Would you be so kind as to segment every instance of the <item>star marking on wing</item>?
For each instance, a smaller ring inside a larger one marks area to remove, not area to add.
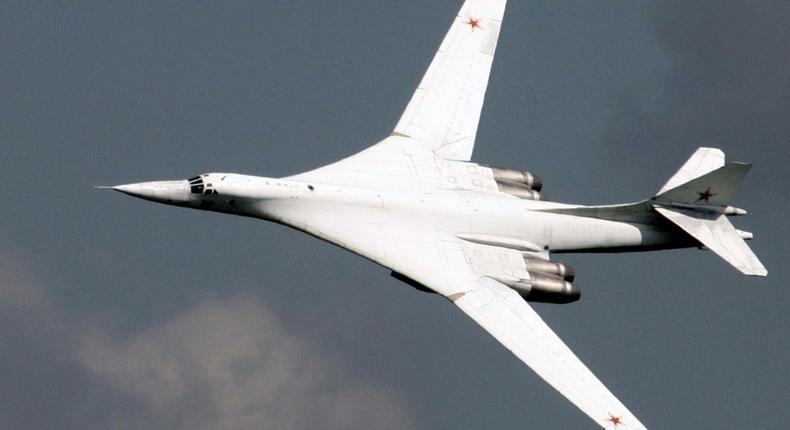
[[[482,28],[480,25],[480,19],[471,18],[470,16],[469,20],[464,24],[468,24],[471,28],[473,32],[475,28]]]
[[[616,427],[619,425],[623,424],[622,422],[622,418],[618,416],[615,416],[610,414],[609,419],[608,417],[607,421],[612,424]]]
[[[709,187],[703,192],[698,192],[696,193],[700,196],[699,197],[696,202],[702,201],[709,202],[710,198],[715,196],[718,194],[716,193],[712,193],[711,191],[711,187]]]

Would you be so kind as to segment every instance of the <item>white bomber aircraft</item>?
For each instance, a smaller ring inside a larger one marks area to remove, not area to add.
[[[466,0],[391,136],[359,153],[315,170],[280,179],[227,173],[207,173],[188,180],[147,182],[112,187],[126,194],[161,203],[263,219],[290,226],[355,253],[391,270],[392,276],[420,290],[440,294],[460,308],[601,427],[616,429],[645,429],[644,425],[608,390],[543,321],[527,302],[569,303],[580,299],[580,289],[573,284],[574,271],[565,264],[550,261],[550,253],[639,251],[687,247],[707,247],[746,275],[766,276],[766,270],[744,241],[753,235],[734,229],[727,216],[746,214],[728,203],[751,165],[725,162],[722,150],[701,147],[652,198],[637,203],[601,206],[585,206],[544,201],[540,193],[542,181],[531,173],[485,166],[470,161],[490,72],[507,0]]]

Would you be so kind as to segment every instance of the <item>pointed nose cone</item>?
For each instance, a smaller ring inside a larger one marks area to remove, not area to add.
[[[146,187],[144,187],[144,183],[136,183],[132,184],[120,185],[112,187],[112,189],[134,196],[140,196],[146,192]]]
[[[159,181],[138,183],[119,185],[111,188],[120,192],[136,197],[157,202],[171,204],[183,204],[189,201],[189,183],[184,179],[179,181]]]

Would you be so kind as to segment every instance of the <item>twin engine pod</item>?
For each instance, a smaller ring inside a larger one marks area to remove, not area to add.
[[[491,167],[496,181],[514,184],[520,184],[528,187],[536,191],[540,191],[542,189],[543,183],[542,179],[536,175],[526,172],[509,169],[504,169],[495,167]]]
[[[530,271],[538,272],[554,276],[563,279],[564,281],[573,282],[575,275],[575,270],[571,267],[562,263],[549,261],[541,258],[525,256],[524,260]]]
[[[571,303],[579,300],[581,296],[581,292],[580,288],[567,281],[560,278],[539,273],[529,272],[530,278],[517,280],[517,281],[497,279],[497,281],[501,282],[517,292],[523,299],[529,302],[535,302],[561,304]]]
[[[535,200],[546,200],[539,192],[542,188],[543,182],[541,178],[529,172],[491,167],[496,182],[498,186],[499,191],[524,199]]]
[[[575,272],[570,266],[532,257],[524,257],[529,269],[529,279],[505,279],[493,278],[516,291],[523,298],[529,302],[536,302],[562,304],[574,302],[580,299],[581,289],[572,283]]]
[[[497,181],[497,186],[499,191],[505,193],[509,194],[522,199],[533,200],[544,200],[545,198],[539,192],[529,188],[523,185]]]

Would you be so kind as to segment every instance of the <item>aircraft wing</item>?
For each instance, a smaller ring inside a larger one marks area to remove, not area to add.
[[[516,291],[489,277],[491,272],[498,276],[513,274],[517,277],[529,277],[521,252],[503,248],[463,243],[464,257],[470,263],[471,274],[465,278],[466,290],[447,296],[451,301],[486,330],[541,377],[603,428],[620,429],[645,429],[638,419],[618,400],[551,329],[534,310]],[[544,252],[541,256],[547,258],[548,254]]]
[[[455,299],[454,303],[462,310],[491,334],[541,377],[603,428],[620,429],[646,429],[639,421],[595,376],[548,326],[540,317],[515,291],[496,282],[482,278],[477,288]]]
[[[645,428],[633,414],[609,391],[548,326],[522,297],[496,279],[530,278],[525,256],[548,259],[548,252],[530,248],[526,242],[500,240],[505,245],[495,246],[480,243],[480,238],[458,233],[453,227],[412,222],[395,214],[381,213],[361,214],[357,221],[345,221],[320,211],[307,211],[295,204],[283,218],[299,218],[298,227],[317,237],[336,244],[391,269],[394,277],[420,289],[433,291],[447,298],[490,333],[540,376],[602,427],[621,430]]]
[[[393,263],[399,273],[446,297],[493,336],[542,378],[603,428],[623,430],[646,429],[640,422],[579,359],[516,291],[499,282],[495,278],[530,278],[523,251],[505,247],[484,245],[461,239],[449,232],[411,231],[395,227],[383,227],[390,232],[384,234],[393,248],[392,253],[400,256]],[[538,253],[527,252],[530,256],[548,259],[548,253],[543,251]]]
[[[404,223],[404,219],[387,219],[387,213],[371,212],[350,226],[337,219],[302,210],[287,215],[282,219],[301,219],[297,227],[392,269],[396,277],[418,287],[432,290],[448,298],[544,379],[602,427],[616,429],[641,429],[645,428],[573,353],[517,293],[493,278],[529,278],[521,250],[472,243],[439,226]],[[496,187],[491,178],[479,177],[475,166],[462,163],[471,158],[488,80],[506,4],[506,0],[466,0],[463,5],[391,136],[361,152],[327,166],[291,177],[296,180],[361,187],[384,187],[394,190],[418,190],[452,189],[454,185],[469,182],[470,187]],[[547,259],[546,252],[537,254]]]
[[[412,138],[441,158],[468,161],[471,156],[497,43],[506,4],[506,0],[468,0],[463,5],[395,129],[394,133]]]
[[[418,187],[413,168],[414,163],[430,163],[432,159],[467,161],[471,158],[491,68],[507,0],[467,0],[463,4],[421,81],[391,135],[372,147],[334,163],[293,177],[293,179],[353,186],[397,186],[402,189]]]

